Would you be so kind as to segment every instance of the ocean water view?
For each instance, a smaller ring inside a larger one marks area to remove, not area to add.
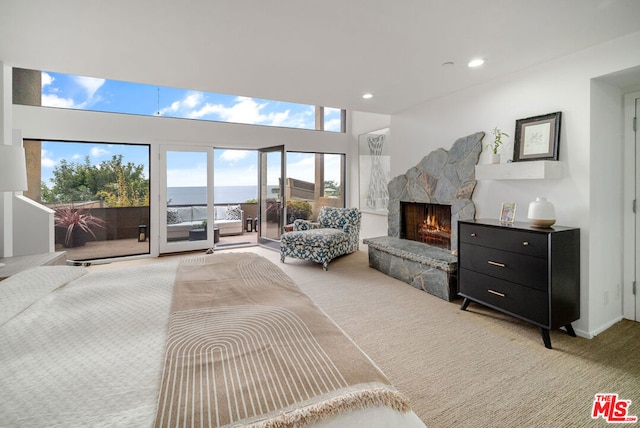
[[[218,204],[241,203],[250,200],[256,199],[258,195],[258,186],[214,186],[214,203]],[[168,205],[202,205],[206,204],[206,187],[167,187],[167,195]],[[278,186],[268,186],[269,192]]]

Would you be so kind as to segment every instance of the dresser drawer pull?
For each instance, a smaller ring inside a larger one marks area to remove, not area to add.
[[[490,289],[487,290],[487,291],[492,294],[496,295],[500,297],[505,297],[507,296],[503,293],[498,292]]]
[[[471,237],[475,237],[478,235],[475,233],[471,233],[470,235]]]
[[[524,246],[528,246],[529,244],[529,242],[528,241],[524,241],[522,245]]]
[[[505,264],[492,261],[488,261],[487,263],[491,265],[503,268],[507,266]]]

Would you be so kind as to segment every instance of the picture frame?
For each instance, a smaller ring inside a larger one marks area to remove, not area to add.
[[[557,161],[559,156],[559,143],[561,124],[561,111],[548,114],[521,119],[516,120],[516,126],[514,144],[514,151],[513,162],[540,160],[553,160]]]
[[[515,221],[515,215],[517,206],[517,202],[503,202],[501,207],[500,220],[499,218],[500,223],[507,224],[513,224]]]
[[[359,205],[361,211],[373,214],[387,215],[389,198],[388,189],[388,184],[390,180],[390,128],[385,128],[359,135]]]

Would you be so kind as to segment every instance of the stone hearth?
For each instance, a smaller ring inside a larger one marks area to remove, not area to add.
[[[457,256],[453,255],[450,251],[414,241],[387,236],[367,239],[362,240],[368,247],[369,265],[374,268],[390,276],[403,281],[415,287],[448,301],[453,300],[457,295]]]
[[[439,149],[428,154],[414,167],[410,169],[403,175],[393,178],[388,185],[389,194],[388,217],[388,237],[366,239],[362,241],[369,246],[369,265],[384,273],[444,299],[450,301],[457,297],[457,256],[451,253],[457,251],[458,220],[467,220],[475,218],[475,206],[472,200],[472,195],[476,185],[475,170],[482,148],[483,131],[456,140],[449,151]],[[451,205],[451,251],[444,250],[422,243],[400,239],[400,201],[407,202],[418,202]]]

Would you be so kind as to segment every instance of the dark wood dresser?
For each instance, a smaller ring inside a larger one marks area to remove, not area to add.
[[[580,229],[553,225],[549,228],[536,228],[527,223],[502,224],[497,220],[459,221],[458,238],[459,259],[458,268],[458,294],[464,298],[461,309],[466,310],[471,301],[476,302],[537,325],[540,329],[545,346],[551,350],[549,330],[565,327],[569,335],[576,336],[570,323],[580,318]]]

